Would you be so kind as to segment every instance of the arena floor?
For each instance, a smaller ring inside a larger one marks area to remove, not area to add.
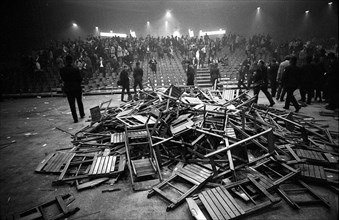
[[[52,182],[58,176],[33,173],[35,168],[44,158],[48,154],[58,149],[70,147],[72,138],[68,134],[55,128],[57,127],[73,134],[88,124],[89,109],[109,99],[113,99],[112,106],[120,104],[120,95],[98,95],[94,96],[85,96],[83,100],[85,108],[86,117],[74,125],[66,98],[62,97],[7,99],[0,103],[1,108],[0,123],[1,138],[0,155],[0,201],[1,219],[14,212],[25,210],[52,199],[61,194],[70,193],[75,196],[75,201],[69,206],[81,208],[79,212],[69,217],[69,219],[193,219],[186,203],[181,205],[173,211],[166,212],[166,204],[157,197],[147,198],[147,191],[139,192],[133,192],[127,175],[123,176],[114,186],[122,191],[104,193],[100,192],[109,186],[104,184],[95,188],[77,192],[75,187],[65,186],[52,186]],[[304,207],[297,211],[293,209],[283,200],[272,208],[248,217],[247,219],[338,219],[338,195],[329,189],[315,185],[310,184],[318,193],[330,202],[331,209],[319,206],[312,206]],[[315,117],[320,123],[329,125],[330,130],[338,131],[338,120],[333,117],[321,117],[318,112],[324,110],[325,103],[315,103],[305,108],[301,108],[300,112]],[[268,104],[268,100],[260,92],[259,104]],[[284,103],[276,102],[275,108],[282,109]],[[291,105],[291,111],[295,111]]]

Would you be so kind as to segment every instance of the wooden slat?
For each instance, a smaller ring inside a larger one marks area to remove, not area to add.
[[[210,216],[213,220],[217,220],[219,219],[212,208],[208,202],[202,194],[199,194],[198,197],[206,209]]]
[[[95,167],[92,174],[97,174],[99,168],[100,162],[101,164],[102,157],[97,157],[97,158],[96,162]]]
[[[229,218],[230,219],[235,217],[236,216],[225,201],[224,200],[216,190],[215,188],[210,190],[208,190],[212,193],[213,193],[215,199],[217,199],[219,204],[220,204],[223,210],[219,209],[225,217],[225,218]]]
[[[325,172],[323,167],[319,167],[320,174],[321,178],[322,179],[326,180],[327,179],[326,176]]]
[[[192,175],[191,177],[195,179],[199,182],[202,182],[206,180],[208,178],[205,178],[199,175],[199,174],[192,170],[185,167],[180,170],[183,171],[187,173],[188,174]]]
[[[37,172],[41,171],[48,162],[52,157],[54,154],[55,153],[52,153],[50,154],[43,159],[39,164],[35,170]]]
[[[62,155],[63,157],[62,153],[56,153],[55,156],[54,156],[50,159],[48,163],[44,168],[45,171],[49,171],[57,164],[60,159],[61,161]]]
[[[198,170],[199,169],[191,165],[187,165],[186,167],[185,165],[185,169],[188,169],[193,171],[203,178],[206,179],[210,177],[210,174],[205,173],[202,169]]]
[[[117,156],[113,156],[113,159],[111,164],[110,171],[111,172],[115,171],[115,166],[117,158]]]
[[[105,156],[105,160],[103,166],[103,167],[100,173],[102,174],[106,173],[106,171],[108,164],[109,160],[109,156]]]
[[[100,163],[96,174],[100,174],[103,168],[104,164],[106,158],[105,157],[101,157]]]
[[[196,185],[198,185],[205,180],[199,178],[198,176],[193,173],[190,172],[184,169],[179,169],[177,172],[187,176],[188,177],[193,180],[199,183]]]
[[[255,179],[250,176],[248,176],[248,177],[253,184],[267,197],[269,198],[271,202],[275,201],[274,197],[266,191],[267,190],[263,188]]]
[[[332,154],[328,153],[324,153],[324,155],[330,163],[334,163],[336,164],[339,162],[337,160]]]
[[[224,187],[220,187],[220,188],[232,203],[237,209],[241,214],[245,214],[245,212],[234,199]]]
[[[89,172],[89,175],[93,174],[94,170],[97,160],[97,156],[96,155],[92,163],[91,168]]]
[[[309,169],[310,175],[311,177],[315,177],[313,165],[309,165]]]
[[[217,210],[216,212],[219,218],[224,219],[230,219],[230,217],[227,212],[224,208],[220,203],[219,201],[212,192],[212,190],[208,190],[204,192],[209,196],[209,197],[214,204],[214,207],[219,211],[220,215],[219,216]]]
[[[221,189],[220,187],[217,187],[216,190],[220,195],[226,203],[228,206],[232,211],[232,212],[235,216],[239,216],[241,214],[237,208],[235,206],[229,199]]]
[[[208,170],[200,166],[195,164],[192,164],[190,165],[200,170],[204,173],[210,175],[213,173],[211,170]]]
[[[112,162],[114,156],[109,156],[109,158],[105,172],[106,173],[110,173]]]
[[[180,172],[177,172],[177,175],[183,178],[192,183],[196,185],[200,185],[200,183],[188,176],[187,175]]]
[[[217,218],[218,219],[222,220],[223,219],[225,218],[223,216],[217,207],[214,203],[213,201],[207,193],[206,191],[202,192],[201,194],[204,198],[207,203],[208,203],[210,207],[213,211],[213,212]]]
[[[296,160],[296,161],[300,162],[300,158],[298,156],[289,145],[285,145],[286,148]]]
[[[125,155],[120,155],[119,165],[118,168],[118,172],[119,172],[123,171],[126,164],[126,159]]]

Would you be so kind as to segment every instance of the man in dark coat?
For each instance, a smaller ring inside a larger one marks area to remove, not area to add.
[[[152,58],[149,62],[150,67],[153,73],[156,74],[157,72],[157,62],[153,56]]]
[[[267,68],[263,60],[259,60],[258,63],[258,67],[256,71],[253,76],[253,87],[255,98],[255,103],[257,103],[260,90],[263,92],[269,101],[270,103],[271,108],[275,103],[272,98],[271,94],[267,91],[268,83]]]
[[[307,104],[311,104],[311,99],[313,98],[314,94],[314,83],[316,72],[316,66],[311,63],[312,61],[312,56],[307,56],[306,59],[306,63],[301,66],[301,81],[300,90],[301,98],[301,102],[304,103],[306,102],[306,94],[307,96]]]
[[[300,82],[301,72],[299,67],[297,67],[297,57],[293,56],[290,60],[290,65],[285,68],[282,78],[282,82],[286,89],[287,95],[287,97],[285,103],[284,109],[289,109],[290,102],[292,102],[295,108],[295,112],[298,112],[301,108],[295,98],[293,92],[300,86]]]
[[[245,82],[244,84],[246,74],[248,73],[248,68],[247,70],[246,66],[242,65],[241,66],[239,70],[238,77],[238,81],[237,85],[240,93],[242,92],[241,87],[242,85],[247,91],[248,89],[248,88],[245,84]]]
[[[338,92],[338,87],[339,75],[338,71],[339,71],[337,58],[333,52],[332,52],[328,54],[329,62],[328,68],[327,71],[327,87],[329,104],[326,107],[326,109],[331,110],[335,110],[339,106],[338,102],[339,96]]]
[[[136,88],[138,85],[141,91],[143,88],[142,82],[143,76],[143,70],[140,66],[140,62],[138,62],[137,61],[136,66],[133,71],[134,85],[134,92],[136,97]]]
[[[130,91],[129,85],[130,87],[129,78],[129,70],[127,65],[124,65],[124,69],[121,71],[120,76],[120,83],[122,87],[121,97],[121,101],[124,101],[124,96],[125,90],[127,91],[128,95],[128,100],[131,100],[132,98]]]
[[[74,123],[78,123],[78,119],[75,104],[75,99],[77,100],[80,116],[82,118],[85,116],[84,109],[82,101],[82,89],[81,85],[82,79],[79,69],[72,66],[73,62],[73,58],[71,55],[67,55],[66,58],[66,66],[60,69],[60,76],[64,83],[64,90],[66,94],[72,114],[74,122]]]
[[[195,71],[192,64],[189,64],[188,68],[187,69],[187,85],[190,86],[194,86],[194,81]]]
[[[277,74],[279,66],[275,58],[274,57],[271,61],[270,65],[268,67],[268,74],[270,82],[271,88],[271,93],[272,97],[275,97],[276,95],[277,88],[278,84],[276,80],[277,76]]]
[[[220,72],[218,66],[218,64],[216,63],[214,64],[212,64],[210,70],[211,82],[213,87],[218,83],[218,79],[221,78]]]

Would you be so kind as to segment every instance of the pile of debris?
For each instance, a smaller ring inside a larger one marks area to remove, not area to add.
[[[272,195],[276,192],[293,207],[297,208],[310,202],[318,202],[326,207],[330,207],[328,202],[312,190],[303,180],[315,182],[329,186],[338,193],[338,133],[329,130],[317,124],[314,118],[255,104],[254,98],[237,90],[202,90],[195,88],[171,86],[165,90],[141,92],[141,99],[124,103],[117,107],[110,107],[111,100],[91,108],[91,123],[73,136],[73,148],[67,151],[58,151],[47,156],[37,167],[36,172],[56,173],[60,176],[52,184],[61,184],[68,183],[75,184],[78,191],[109,181],[113,184],[123,172],[128,173],[134,190],[149,190],[148,197],[160,196],[168,202],[167,210],[174,209],[186,200],[192,215],[197,219],[211,218],[216,219],[230,219],[248,214],[277,203],[282,199]],[[301,188],[304,190],[299,192],[313,195],[314,201],[295,201],[289,194]],[[167,179],[163,178],[162,171],[165,167],[175,167],[171,176]],[[127,163],[128,171],[124,169]]]

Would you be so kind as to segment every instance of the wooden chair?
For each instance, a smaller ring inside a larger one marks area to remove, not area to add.
[[[159,165],[158,159],[160,155],[158,152],[158,157],[152,145],[152,135],[155,131],[157,127],[158,122],[160,119],[160,111],[153,111],[152,110],[153,114],[149,114],[148,118],[145,123],[141,126],[135,127],[136,126],[131,127],[125,126],[125,142],[126,152],[132,185],[134,190],[146,190],[153,186],[162,181],[162,177]],[[149,126],[149,121],[153,116],[157,116],[156,120],[153,126],[151,132]]]
[[[279,202],[282,199],[274,197],[258,184],[254,177],[248,175],[248,178],[244,180],[228,184],[230,185],[217,187],[209,190],[204,191],[196,196],[186,199],[190,211],[192,215],[195,219],[233,219],[246,216],[263,209],[268,207]],[[241,201],[232,195],[244,194],[248,199],[245,201]],[[260,202],[255,200],[258,196],[262,196],[266,197],[266,201]],[[254,192],[247,190],[249,184],[254,191]],[[254,205],[251,206],[247,203],[251,203]]]
[[[170,178],[155,186],[150,190],[147,197],[149,198],[156,194],[160,196],[170,203],[167,207],[166,211],[168,211],[175,208],[184,201],[184,199],[192,194],[197,190],[203,186],[212,176],[213,171],[203,166],[196,164],[189,164],[177,170]],[[173,194],[170,193],[171,190],[174,190],[179,196],[175,198]],[[182,186],[184,182],[185,187]]]

